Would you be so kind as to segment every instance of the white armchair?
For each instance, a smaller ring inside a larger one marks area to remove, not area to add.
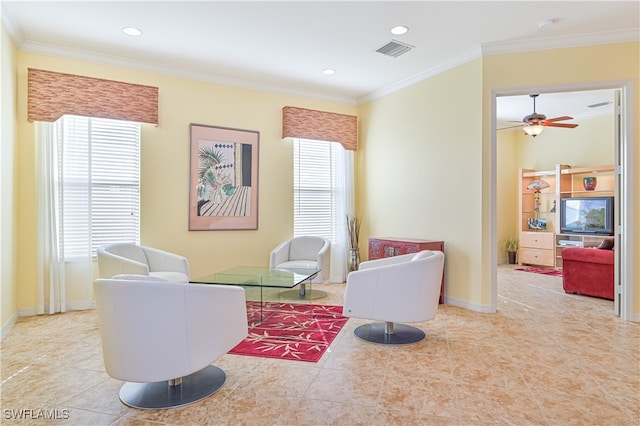
[[[354,332],[358,338],[370,342],[384,344],[404,344],[415,343],[425,338],[425,332],[415,327],[396,323],[405,322],[414,323],[427,321],[435,317],[438,309],[441,283],[444,265],[444,252],[424,250],[418,253],[397,256],[362,262],[358,270],[348,274],[344,298],[343,316],[381,321],[385,323],[367,323],[356,328]]]
[[[329,240],[323,238],[312,236],[295,237],[280,244],[270,253],[270,267],[275,268],[292,269],[301,268],[305,269],[316,268],[321,271],[311,279],[310,283],[321,283],[329,280],[330,274],[330,250],[331,244]],[[327,296],[326,292],[318,290],[313,290],[307,291],[306,287],[306,283],[301,283],[299,287],[299,291],[293,290],[288,290],[280,293],[280,297],[291,299],[317,299]]]
[[[159,278],[150,277],[141,279],[98,279],[94,281],[94,286],[105,367],[108,374],[118,380],[126,381],[120,391],[120,400],[126,405],[139,408],[169,408],[183,406],[205,398],[220,389],[226,380],[225,372],[210,364],[220,358],[245,338],[248,332],[244,291],[242,287],[164,282]]]
[[[123,274],[146,275],[163,279],[172,282],[188,282],[190,277],[188,260],[184,257],[176,254],[152,248],[128,243],[119,243],[99,247],[97,251],[99,275],[100,278],[110,278]]]
[[[291,268],[316,268],[320,269],[320,273],[312,280],[312,283],[321,283],[327,281],[330,275],[330,244],[329,240],[323,238],[312,236],[301,236],[286,241],[278,245],[270,254],[270,267]]]

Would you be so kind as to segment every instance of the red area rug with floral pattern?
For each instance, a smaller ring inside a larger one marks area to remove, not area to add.
[[[247,310],[249,333],[245,339],[228,353],[233,354],[313,362],[317,362],[346,323],[349,318],[342,316],[342,306],[281,303],[264,302],[261,313],[260,302],[247,302]]]
[[[521,271],[536,273],[545,275],[558,276],[562,277],[562,270],[550,268],[528,267],[524,267],[522,268],[516,268],[516,270]]]

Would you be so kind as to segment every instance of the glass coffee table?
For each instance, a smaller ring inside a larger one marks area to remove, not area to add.
[[[240,266],[189,280],[192,283],[242,286],[245,290],[246,299],[260,302],[262,318],[262,306],[265,301],[298,300],[304,301],[311,300],[326,296],[326,292],[311,289],[311,281],[320,271],[319,269],[254,267],[250,266]]]

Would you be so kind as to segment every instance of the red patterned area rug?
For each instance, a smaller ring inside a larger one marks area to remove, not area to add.
[[[523,268],[516,268],[516,270],[541,274],[555,276],[562,276],[562,270],[555,269],[551,268],[543,268],[529,267],[525,267]]]
[[[262,308],[263,321],[261,321],[261,311],[259,302],[247,302],[247,311],[249,331],[248,337],[229,352],[233,354],[313,362],[317,362],[346,323],[349,318],[342,316],[342,306],[303,304],[277,303],[265,302]]]

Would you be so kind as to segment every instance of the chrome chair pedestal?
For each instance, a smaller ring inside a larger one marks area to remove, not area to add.
[[[136,408],[147,409],[177,408],[200,401],[218,391],[224,384],[226,380],[226,374],[219,368],[211,365],[190,375],[177,379],[167,381],[147,383],[138,383],[128,382],[123,385],[120,391],[120,399],[125,405]]]
[[[384,323],[370,323],[359,326],[354,330],[354,334],[360,339],[372,343],[390,345],[403,345],[416,343],[424,339],[426,335],[423,331],[415,327],[404,324],[395,324],[392,322],[386,322]]]

